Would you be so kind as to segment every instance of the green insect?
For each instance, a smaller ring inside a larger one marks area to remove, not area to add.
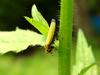
[[[52,43],[55,31],[56,25],[55,19],[52,19],[48,33],[46,41],[44,46],[45,50],[45,53],[50,53],[52,50],[51,43]]]

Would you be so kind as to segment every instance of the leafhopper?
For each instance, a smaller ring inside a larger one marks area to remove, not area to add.
[[[44,47],[45,49],[45,53],[49,53],[52,51],[51,47],[52,49],[51,44],[53,40],[55,29],[56,24],[55,19],[52,19],[51,22],[48,33]]]

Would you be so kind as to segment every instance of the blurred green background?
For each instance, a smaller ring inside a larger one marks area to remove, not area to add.
[[[58,58],[57,53],[51,54],[46,54],[41,51],[40,51],[36,53],[31,56],[23,57],[13,57],[10,52],[10,54],[6,54],[0,57],[0,75],[58,75]]]

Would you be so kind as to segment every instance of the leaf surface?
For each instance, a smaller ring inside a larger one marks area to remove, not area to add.
[[[82,75],[81,71],[82,73],[84,69],[85,70],[84,73],[83,75],[98,75],[97,72],[98,74],[97,69],[97,65],[95,65],[97,64],[93,65],[91,64],[96,63],[92,50],[90,46],[89,47],[86,39],[84,35],[82,30],[80,29],[78,33],[77,45],[76,52],[76,58],[75,56],[76,60],[74,61],[76,61],[74,66],[73,67],[72,75],[79,75],[81,73]],[[90,66],[92,65],[92,67]],[[88,70],[87,68],[88,68],[89,68]],[[86,68],[87,70],[86,72]]]
[[[26,16],[25,15],[25,19],[31,24],[39,31],[41,32],[39,33],[41,33],[46,36],[47,36],[48,32],[48,30],[49,28],[44,26],[41,22],[39,22],[32,18],[30,18]]]
[[[32,12],[32,18],[26,17],[25,15],[25,19],[36,28],[44,35],[47,36],[49,28],[49,26],[46,20],[45,19],[38,10],[36,6],[35,7],[35,3],[32,7],[31,14]]]
[[[22,51],[22,50],[27,48],[29,45],[34,45],[32,46],[39,45],[43,46],[45,41],[45,37],[44,36],[32,31],[26,30],[17,29],[16,31],[2,32],[0,32],[0,54],[3,54],[10,51],[18,52]]]

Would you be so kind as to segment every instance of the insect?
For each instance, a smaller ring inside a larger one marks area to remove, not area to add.
[[[53,40],[55,29],[56,24],[55,19],[52,19],[51,22],[50,26],[46,40],[44,47],[45,49],[45,53],[50,53],[52,50],[52,46],[51,45]]]

